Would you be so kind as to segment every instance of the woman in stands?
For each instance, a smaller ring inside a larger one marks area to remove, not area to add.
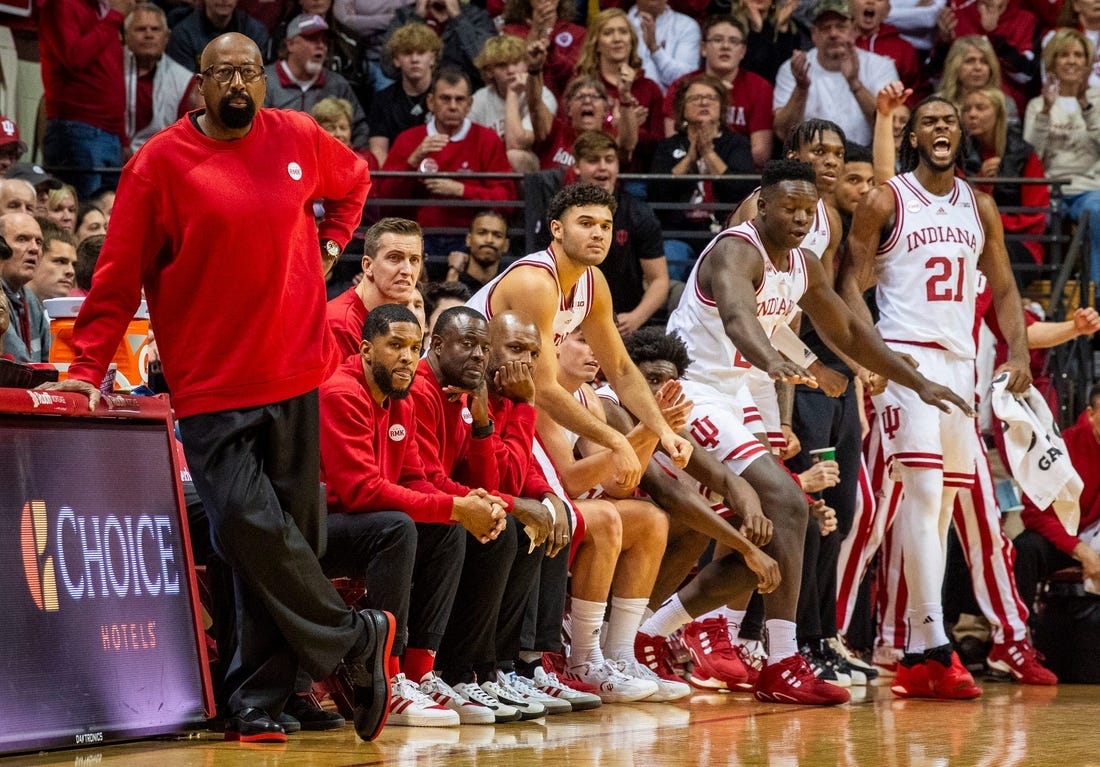
[[[992,195],[998,206],[1006,235],[1042,235],[1046,229],[1050,198],[1049,185],[1045,184],[980,184],[980,178],[1044,178],[1044,169],[1032,147],[1023,138],[1018,127],[1008,125],[1006,106],[1009,101],[1003,92],[994,88],[986,88],[970,92],[964,98],[962,108],[963,127],[968,139],[965,145],[964,168],[969,176],[974,176],[977,188]],[[1006,247],[1013,265],[1019,287],[1023,289],[1030,280],[1029,267],[1044,262],[1043,244],[1035,240],[1017,240],[1006,236]],[[1011,207],[1042,208],[1038,212],[1012,212]]]
[[[642,74],[642,62],[637,52],[638,38],[624,11],[618,8],[610,8],[600,12],[591,20],[576,71],[578,75],[592,75],[600,78],[606,88],[612,113],[617,124],[621,120],[623,110],[633,110],[638,123],[638,143],[631,162],[631,170],[643,170],[648,168],[654,147],[663,136],[663,95],[659,86]]]
[[[1100,109],[1096,108],[1100,98],[1100,89],[1090,88],[1088,82],[1094,51],[1092,43],[1078,30],[1061,28],[1044,47],[1042,57],[1048,76],[1041,95],[1031,100],[1026,108],[1023,138],[1033,146],[1049,177],[1066,177],[1072,180],[1063,189],[1071,219],[1077,221],[1086,210],[1092,223],[1089,228],[1089,246],[1092,264],[1091,281],[1100,281]]]
[[[754,167],[749,139],[728,129],[722,116],[726,114],[728,91],[718,79],[705,75],[696,75],[681,80],[676,87],[673,103],[674,123],[678,132],[657,144],[651,171],[656,174],[671,174],[675,176],[705,174],[719,177],[734,174],[754,174]],[[663,202],[690,203],[701,206],[683,210],[659,210],[658,215],[665,231],[688,230],[701,233],[691,241],[689,260],[693,259],[719,228],[720,213],[702,206],[721,202],[725,210],[751,193],[755,185],[753,181],[715,180],[670,181],[651,185],[649,199]],[[686,274],[674,276],[682,279]]]
[[[970,35],[957,38],[949,48],[943,68],[943,74],[937,94],[952,102],[961,110],[964,97],[971,92],[984,88],[992,88],[1003,89],[1001,66],[996,54],[988,38],[981,35]],[[1019,123],[1019,112],[1014,101],[1009,100],[1007,107],[1009,123]]]

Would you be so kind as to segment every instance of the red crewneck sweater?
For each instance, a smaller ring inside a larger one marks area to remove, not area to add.
[[[77,356],[69,371],[70,377],[98,385],[144,291],[177,417],[277,403],[317,388],[339,360],[325,322],[325,292],[318,237],[345,245],[358,225],[370,182],[366,163],[320,128],[307,113],[260,109],[248,134],[237,141],[218,141],[205,136],[194,124],[195,113],[152,137],[125,167],[92,287],[77,319],[73,337]],[[312,201],[324,198],[326,215],[319,227],[314,223]]]

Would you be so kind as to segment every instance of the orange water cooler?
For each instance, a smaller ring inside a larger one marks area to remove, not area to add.
[[[147,350],[149,326],[147,306],[144,299],[126,330],[122,340],[111,362],[116,366],[115,388],[127,390],[147,383]],[[52,341],[49,361],[59,370],[59,379],[64,380],[67,376],[67,370],[75,355],[72,339],[75,320],[84,298],[51,298],[43,303],[51,320]]]

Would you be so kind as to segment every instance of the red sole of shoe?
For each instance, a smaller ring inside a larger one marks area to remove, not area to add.
[[[285,733],[266,733],[258,735],[244,735],[234,732],[227,732],[225,735],[225,741],[248,743],[287,743],[287,737]]]
[[[373,741],[383,729],[387,720],[391,701],[390,678],[387,671],[389,659],[391,655],[396,629],[395,617],[389,611],[383,611],[387,619],[388,625],[387,638],[380,662],[382,675],[385,679],[385,692],[383,708],[383,713],[378,725],[368,738],[363,739],[367,741]]]

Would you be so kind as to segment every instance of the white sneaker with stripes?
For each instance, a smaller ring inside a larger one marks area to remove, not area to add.
[[[420,688],[402,673],[391,679],[391,698],[387,723],[397,726],[428,727],[446,727],[460,725],[460,718],[458,713],[438,703],[421,692]]]

